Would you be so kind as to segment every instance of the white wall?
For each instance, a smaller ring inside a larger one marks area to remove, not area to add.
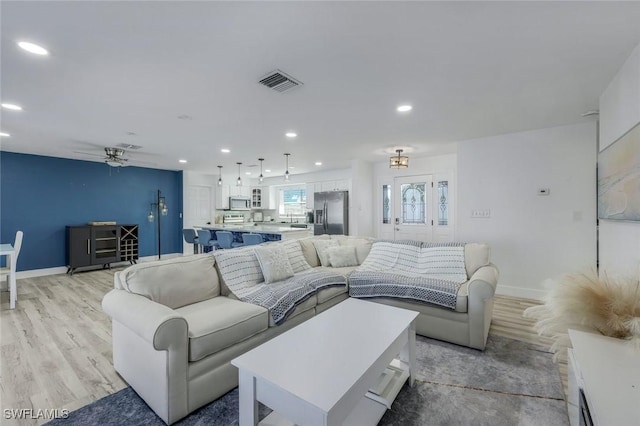
[[[491,245],[492,260],[501,271],[497,292],[514,296],[538,299],[545,295],[541,284],[544,279],[595,266],[596,249],[596,124],[592,122],[582,124],[530,131],[466,141],[458,144],[458,241],[485,242]],[[473,209],[490,209],[490,218],[470,218]],[[550,188],[550,196],[537,196],[537,188]]]
[[[600,151],[614,142],[640,121],[640,45],[638,45],[606,89],[600,97]],[[601,220],[599,229],[600,259],[601,270],[616,274],[638,273],[640,262],[640,222],[623,222],[608,220]]]
[[[350,214],[349,227],[349,231],[350,235],[361,236],[374,236],[373,221],[373,193],[374,189],[373,168],[373,164],[369,162],[360,160],[352,160],[352,180],[351,185],[352,189],[349,199],[349,210]]]
[[[297,184],[302,184],[310,182],[316,182],[336,180],[349,179],[352,177],[352,172],[350,168],[346,169],[341,169],[321,171],[301,174],[292,173],[289,180],[285,181],[283,176],[269,177],[264,179],[263,185],[274,185]]]

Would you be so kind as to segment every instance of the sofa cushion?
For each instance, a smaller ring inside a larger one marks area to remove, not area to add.
[[[304,256],[306,261],[312,267],[316,267],[320,266],[320,260],[319,260],[315,246],[312,242],[319,240],[327,240],[330,238],[329,235],[321,235],[297,240],[300,245]]]
[[[264,281],[264,279],[261,268],[254,250],[256,247],[250,247],[227,250],[217,250],[214,254],[217,264],[217,268],[224,283],[232,292],[234,288],[252,286]]]
[[[120,285],[125,290],[148,298],[153,301],[169,307],[173,309],[210,299],[220,295],[220,288],[217,273],[214,267],[215,259],[209,254],[179,257],[160,261],[140,263],[129,267],[119,274]]]
[[[257,247],[254,249],[263,274],[265,283],[269,284],[273,282],[280,281],[293,276],[294,272],[284,247],[278,246],[268,246],[264,247]]]
[[[347,293],[347,285],[337,286],[321,289],[317,294],[317,304],[321,304],[341,294]]]
[[[356,248],[356,254],[358,265],[362,264],[369,254],[374,240],[365,238],[345,238],[337,240],[340,246],[352,246]]]
[[[317,254],[320,261],[321,266],[330,266],[330,261],[326,250],[330,247],[337,247],[339,243],[335,240],[317,240],[313,242],[316,249]]]
[[[467,276],[469,278],[480,268],[489,264],[490,262],[490,249],[487,244],[475,243],[469,243],[465,245],[465,264]]]
[[[332,267],[337,267],[358,266],[358,260],[356,256],[356,250],[355,246],[337,246],[335,247],[329,247],[326,251],[330,263]]]
[[[258,334],[268,328],[268,311],[259,306],[223,297],[219,297],[182,307],[175,310],[187,320],[189,340],[189,361],[196,361]]]

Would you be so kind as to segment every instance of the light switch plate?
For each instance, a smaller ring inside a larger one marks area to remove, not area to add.
[[[489,218],[491,217],[489,209],[475,209],[471,211],[471,218]]]

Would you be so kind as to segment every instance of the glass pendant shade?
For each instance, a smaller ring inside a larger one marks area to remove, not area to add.
[[[399,169],[408,168],[408,163],[409,159],[407,156],[403,156],[401,155],[403,151],[402,149],[398,149],[396,150],[397,154],[398,155],[390,157],[390,165],[389,167],[393,169]]]
[[[290,155],[290,153],[285,153],[286,163],[286,170],[284,176],[285,181],[288,181],[289,179],[290,174],[288,168],[288,159]]]

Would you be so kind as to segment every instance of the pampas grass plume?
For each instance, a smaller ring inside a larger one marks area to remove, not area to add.
[[[524,317],[536,319],[535,330],[541,335],[549,337],[554,341],[551,350],[557,353],[561,349],[569,346],[568,329],[595,329],[605,336],[632,340],[640,348],[640,281],[633,278],[619,278],[613,279],[604,273],[599,277],[595,271],[585,273],[568,274],[556,279],[545,281],[543,285],[548,291],[543,305],[528,308],[524,313]]]

